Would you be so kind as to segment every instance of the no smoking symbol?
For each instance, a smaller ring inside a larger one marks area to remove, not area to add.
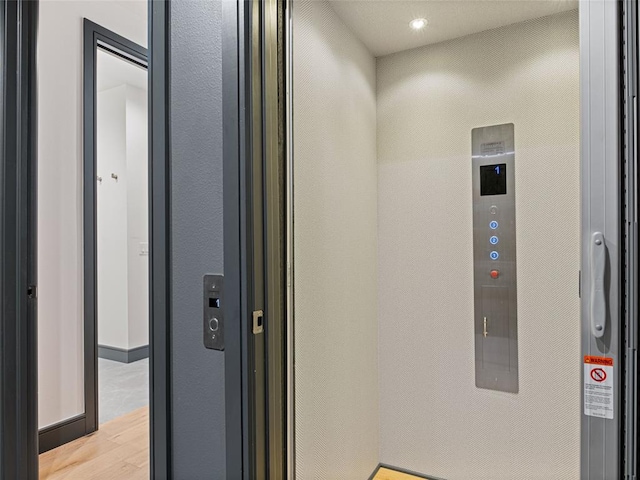
[[[602,382],[606,380],[607,376],[606,372],[601,368],[595,368],[591,371],[590,375],[593,380],[597,382]]]

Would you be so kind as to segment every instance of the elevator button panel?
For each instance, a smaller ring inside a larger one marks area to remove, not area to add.
[[[222,275],[217,275],[209,274],[204,276],[203,281],[203,338],[204,346],[209,349],[220,350],[224,350],[224,308],[225,304],[224,299],[224,279]]]
[[[480,388],[517,393],[519,388],[518,372],[516,244],[515,203],[515,149],[513,124],[507,124],[472,129],[472,156],[474,283],[475,370],[476,386]]]

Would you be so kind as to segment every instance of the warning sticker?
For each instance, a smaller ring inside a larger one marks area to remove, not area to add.
[[[614,419],[614,404],[613,371],[614,367],[612,358],[592,356],[584,356],[584,415],[609,419]]]

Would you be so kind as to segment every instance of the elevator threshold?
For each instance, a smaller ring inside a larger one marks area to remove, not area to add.
[[[433,478],[425,476],[415,473],[410,473],[405,471],[401,471],[393,467],[384,466],[380,465],[374,473],[370,480],[438,480]]]

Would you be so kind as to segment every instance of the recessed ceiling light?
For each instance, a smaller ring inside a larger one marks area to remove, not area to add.
[[[421,18],[416,18],[409,23],[410,27],[415,30],[420,30],[424,28],[428,23],[427,19]]]

